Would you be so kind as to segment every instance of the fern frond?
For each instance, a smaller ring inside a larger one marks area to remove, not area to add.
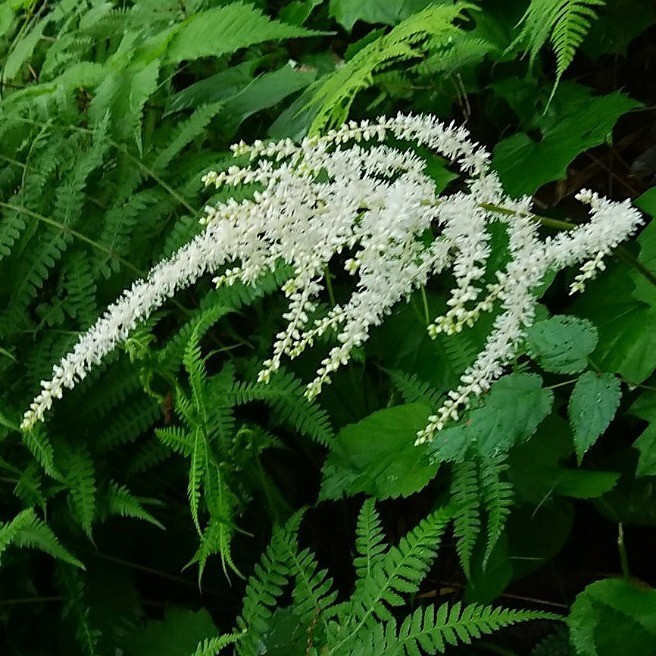
[[[237,500],[231,491],[217,464],[211,464],[205,475],[204,491],[206,504],[210,513],[210,522],[201,539],[201,544],[198,551],[191,562],[199,562],[199,585],[202,576],[207,558],[212,554],[219,553],[224,574],[228,577],[228,568],[234,572],[241,578],[244,578],[232,559],[231,542],[235,529],[234,517]]]
[[[294,612],[301,622],[320,621],[323,613],[334,603],[337,596],[337,591],[332,589],[333,583],[326,570],[320,570],[315,556],[309,549],[305,549],[299,553],[294,549],[290,549],[290,560],[295,580],[295,584],[292,595]]]
[[[19,548],[37,549],[78,568],[84,569],[83,564],[66,550],[60,543],[48,525],[36,515],[33,509],[27,509],[20,512],[12,521],[5,524],[0,524],[0,557],[7,548],[12,545]]]
[[[193,443],[189,432],[179,427],[172,426],[163,428],[156,428],[155,433],[158,438],[166,447],[179,454],[185,456],[190,457],[193,449]]]
[[[68,295],[64,307],[68,314],[77,320],[81,328],[87,328],[99,315],[96,298],[97,288],[95,279],[88,259],[80,254],[68,259],[67,263],[65,287]]]
[[[0,223],[0,261],[11,254],[12,248],[21,235],[26,226],[24,216],[21,212],[13,210],[3,213]],[[16,204],[13,198],[10,204]]]
[[[164,525],[143,508],[143,502],[156,502],[152,499],[143,499],[136,497],[129,491],[125,485],[120,485],[114,481],[111,481],[102,501],[104,507],[102,513],[105,517],[115,515],[140,519],[164,530]]]
[[[54,458],[54,451],[51,443],[45,431],[45,427],[37,425],[30,430],[22,433],[23,442],[37,462],[49,476],[57,480],[61,480],[61,475],[55,465]]]
[[[509,466],[503,459],[490,460],[480,462],[480,485],[483,505],[487,513],[487,540],[486,549],[483,561],[483,567],[485,567],[502,533],[513,504],[514,496],[512,483],[500,479]]]
[[[284,526],[275,528],[271,540],[264,553],[259,564],[255,565],[254,574],[249,577],[244,597],[241,615],[237,619],[237,626],[245,637],[236,646],[236,653],[240,656],[250,656],[255,653],[262,636],[267,632],[270,619],[286,586],[291,578],[293,565],[289,554],[297,552],[297,530],[303,515],[302,511],[294,514]]]
[[[255,401],[263,401],[272,407],[275,411],[277,420],[282,423],[290,424],[302,433],[325,445],[330,443],[334,436],[327,413],[316,403],[307,399],[304,394],[305,390],[303,383],[290,373],[281,370],[266,383],[237,383],[227,397],[236,405],[241,405]]]
[[[360,511],[356,529],[356,539],[355,544],[357,555],[354,560],[357,579],[363,579],[371,575],[371,572],[381,564],[387,547],[385,543],[380,518],[375,506],[375,499],[366,499]]]
[[[431,384],[421,380],[416,374],[412,374],[399,370],[386,370],[393,385],[401,395],[405,403],[414,403],[418,402],[423,403],[431,407],[438,407],[441,395],[440,392],[434,389]]]
[[[476,463],[471,460],[467,460],[453,465],[453,475],[450,492],[455,514],[454,525],[454,533],[457,540],[456,549],[465,574],[469,579],[472,553],[480,532],[481,523],[479,505],[479,494],[477,468]]]
[[[433,605],[418,609],[404,621],[399,632],[399,643],[407,656],[420,656],[425,653],[430,654],[443,653],[447,645],[470,644],[473,640],[483,635],[520,622],[538,619],[558,618],[545,613],[534,611],[509,610],[473,604],[462,607],[459,602],[451,606],[447,603],[440,606]]]
[[[197,13],[179,25],[167,51],[167,59],[172,62],[189,61],[208,56],[220,56],[259,43],[284,39],[313,36],[321,33],[271,20],[254,7],[240,2],[235,2],[223,7],[218,7]]]
[[[468,333],[464,331],[453,335],[448,335],[440,334],[437,336],[447,356],[449,364],[454,373],[457,377],[461,376],[464,372],[475,360],[478,353],[478,347],[474,345]]]
[[[204,134],[210,121],[217,115],[224,106],[224,102],[216,102],[204,105],[195,110],[191,116],[183,122],[178,125],[172,139],[169,142],[166,147],[159,152],[153,163],[153,169],[158,170],[164,170],[174,158],[190,143]]]
[[[206,436],[202,429],[197,426],[192,430],[191,439],[191,445],[190,464],[187,490],[191,513],[194,524],[200,536],[202,534],[199,518],[199,509],[201,493],[201,489],[209,463],[209,447]]]
[[[62,614],[65,619],[69,619],[75,630],[75,637],[85,656],[98,656],[97,644],[101,634],[99,630],[93,627],[90,620],[90,611],[88,603],[85,597],[85,589],[83,580],[79,577],[77,571],[63,565],[57,569],[57,579],[67,601]]]
[[[451,511],[447,509],[440,509],[427,516],[411,531],[403,537],[397,546],[391,548],[380,561],[380,566],[374,567],[369,576],[358,581],[352,598],[353,610],[352,616],[356,628],[350,627],[353,631],[372,622],[374,617],[389,621],[393,617],[388,607],[400,606],[405,602],[401,593],[412,594],[416,593],[437,554],[441,537],[451,517]]]
[[[207,639],[199,643],[196,649],[191,656],[215,656],[223,649],[230,644],[234,644],[243,638],[243,636],[239,634],[226,634],[221,636]]]
[[[156,422],[162,416],[162,410],[159,404],[152,398],[140,394],[135,398],[130,400],[105,418],[104,426],[97,435],[95,447],[101,453],[106,452],[119,446],[133,442]]]
[[[556,80],[549,101],[550,102],[565,70],[569,67],[577,51],[598,15],[597,9],[605,5],[605,0],[531,0],[530,4],[520,21],[521,30],[510,48],[521,43],[529,53],[532,66],[542,46],[549,41],[556,55]]]
[[[161,463],[167,460],[171,455],[171,449],[161,442],[156,440],[151,439],[142,444],[135,454],[131,457],[129,465],[126,472],[128,476],[142,473],[152,469]]]
[[[14,489],[14,493],[23,503],[26,507],[39,506],[45,512],[47,500],[43,492],[43,480],[37,464],[32,461],[23,471]]]
[[[71,450],[66,454],[65,465],[66,484],[70,492],[70,497],[74,513],[74,517],[90,540],[93,541],[92,532],[92,525],[95,517],[96,505],[96,488],[94,463],[89,452],[83,447],[79,447],[75,450]]]
[[[446,43],[462,31],[455,23],[462,18],[467,10],[476,7],[470,3],[458,2],[453,5],[432,5],[402,21],[386,35],[380,37],[362,49],[350,60],[323,81],[320,80],[309,105],[315,107],[317,112],[311,127],[310,132],[315,134],[342,124],[348,118],[348,113],[357,93],[372,85],[374,75],[393,65],[422,57],[426,51],[429,41],[433,46],[438,42]]]

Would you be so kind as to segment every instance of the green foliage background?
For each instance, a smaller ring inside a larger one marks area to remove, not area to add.
[[[651,653],[656,635],[653,561],[630,544],[655,544],[656,506],[656,229],[653,222],[611,259],[605,272],[578,298],[566,296],[571,270],[546,283],[538,318],[516,363],[465,418],[441,431],[432,444],[413,447],[414,434],[473,360],[490,326],[484,321],[454,337],[427,338],[426,321],[445,307],[448,280],[435,281],[396,311],[315,404],[303,399],[303,382],[317,364],[309,354],[264,386],[255,379],[285,309],[276,291],[288,273],[282,268],[250,287],[215,289],[204,279],[162,309],[61,402],[46,425],[21,434],[19,418],[55,364],[124,288],[198,232],[202,206],[226,197],[201,189],[201,175],[231,165],[230,143],[320,133],[345,121],[401,112],[427,112],[465,125],[494,152],[493,165],[511,196],[535,195],[546,233],[579,221],[573,194],[585,185],[618,199],[630,197],[648,217],[656,213],[653,119],[653,41],[656,11],[641,0],[518,0],[463,2],[416,0],[311,0],[235,2],[216,0],[6,0],[0,4],[0,645],[2,655],[47,654],[210,656],[222,649],[244,655],[483,653],[596,656]],[[554,588],[544,584],[590,520],[603,533],[614,579],[588,575]],[[454,178],[439,159],[423,153],[438,186],[446,187]],[[535,618],[540,620],[480,641],[482,634]],[[503,235],[493,235],[496,258],[504,258]],[[564,627],[547,621],[555,607],[566,621]],[[234,193],[245,199],[254,190],[245,186]]]

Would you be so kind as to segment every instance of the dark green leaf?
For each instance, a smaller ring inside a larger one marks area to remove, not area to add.
[[[623,579],[606,579],[592,584],[577,596],[567,621],[570,628],[571,641],[580,656],[616,656],[621,653],[630,645],[631,654],[652,654],[656,638],[656,591],[646,587],[641,587]]]
[[[444,2],[435,2],[431,0],[330,0],[329,7],[330,14],[347,30],[351,30],[355,22],[359,20],[368,23],[394,25],[431,4],[448,4]]]
[[[597,343],[597,331],[593,324],[587,320],[571,316],[561,315],[536,323],[527,330],[526,341],[530,355],[538,362],[543,369],[550,372],[571,374],[583,370],[587,365],[587,358],[593,351]]]
[[[570,107],[570,112],[558,115],[557,120],[541,126],[541,136],[537,141],[524,132],[516,134],[500,142],[494,149],[493,166],[498,172],[506,191],[514,197],[533,194],[540,187],[548,182],[566,178],[568,165],[580,153],[610,139],[612,129],[619,116],[639,106],[640,103],[618,92],[603,96],[589,96],[585,101]],[[569,85],[562,84],[553,100],[569,92]]]
[[[482,406],[472,411],[463,424],[445,428],[437,434],[429,446],[429,455],[434,462],[460,460],[469,446],[484,456],[495,456],[510,449],[514,444],[528,439],[536,430],[540,423],[550,411],[554,394],[549,390],[542,388],[542,379],[536,374],[512,374],[502,378],[493,385]]]
[[[638,476],[656,476],[656,393],[648,391],[640,395],[629,410],[629,413],[647,421],[649,424],[632,446],[639,451],[639,456],[635,474]]]
[[[188,656],[193,653],[199,642],[217,635],[218,630],[208,612],[204,608],[197,612],[169,607],[166,611],[163,620],[151,620],[142,628],[130,634],[125,642],[125,649],[127,656]]]
[[[419,404],[408,404],[377,411],[356,424],[348,425],[339,432],[323,469],[323,478],[320,495],[321,499],[338,499],[344,494],[353,495],[364,491],[380,499],[409,495],[423,488],[435,475],[438,466],[424,464],[427,446],[414,447],[417,432],[426,425],[430,410],[427,406]]]
[[[652,306],[631,297],[636,287],[632,280],[632,270],[623,264],[614,266],[609,272],[591,283],[584,294],[571,307],[572,311],[591,320],[597,328],[599,337],[598,344],[592,356],[593,362],[603,371],[620,374],[624,380],[632,384],[639,384],[649,376],[656,366],[656,305]]]
[[[593,372],[585,372],[578,380],[571,395],[568,408],[569,419],[574,433],[574,441],[577,458],[580,463],[584,455],[608,426],[615,414],[619,405],[621,394],[620,383],[616,376],[607,373],[599,375]]]

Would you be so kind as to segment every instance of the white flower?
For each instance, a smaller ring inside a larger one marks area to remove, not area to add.
[[[642,218],[628,203],[615,203],[583,191],[578,199],[591,206],[591,222],[551,239],[540,240],[529,197],[516,201],[505,196],[497,176],[489,168],[490,153],[470,140],[465,128],[442,124],[431,116],[400,115],[371,122],[350,123],[321,137],[307,137],[298,145],[287,139],[274,143],[237,144],[231,148],[235,155],[248,156],[250,164],[204,175],[205,185],[219,186],[258,183],[262,189],[241,203],[231,199],[204,210],[205,231],[168,259],[155,266],[146,279],[137,282],[116,301],[53,370],[51,381],[43,381],[41,391],[25,414],[21,428],[27,430],[40,420],[65,388],[72,388],[141,322],[177,291],[209,272],[217,284],[256,283],[262,275],[284,261],[294,272],[281,288],[290,304],[283,316],[287,326],[276,336],[271,357],[264,362],[258,379],[266,382],[286,358],[295,358],[329,330],[336,331],[338,343],[327,354],[305,392],[310,399],[318,394],[333,372],[348,362],[353,350],[366,342],[372,327],[380,325],[395,305],[449,266],[455,278],[446,313],[427,326],[430,336],[460,331],[497,305],[501,307],[485,346],[416,439],[418,443],[429,440],[449,422],[458,419],[474,397],[486,391],[516,353],[535,314],[535,291],[549,269],[585,262],[572,287],[576,291],[603,266],[602,258],[635,231]],[[439,197],[420,157],[412,150],[389,147],[385,142],[387,136],[428,148],[459,166],[468,177],[462,192]],[[329,263],[338,253],[347,253],[344,269],[356,281],[352,296],[323,315],[317,313]],[[506,227],[511,259],[493,284],[482,285],[490,253],[488,226],[496,221]],[[438,234],[429,243],[425,242],[432,230]]]

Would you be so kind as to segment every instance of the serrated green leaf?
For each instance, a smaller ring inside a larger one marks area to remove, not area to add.
[[[606,579],[592,584],[577,596],[567,620],[570,631],[571,641],[579,656],[615,656],[623,651],[630,644],[632,654],[652,654],[656,638],[656,591],[646,587],[639,587],[631,582],[620,579]]]
[[[503,377],[493,385],[482,406],[472,411],[463,423],[439,431],[429,445],[427,455],[432,462],[455,461],[461,459],[470,447],[483,456],[496,456],[509,450],[514,444],[528,439],[536,430],[541,421],[546,417],[552,406],[553,394],[550,390],[542,388],[542,379],[536,374],[518,374]]]
[[[606,373],[599,375],[593,372],[585,372],[578,380],[571,395],[568,408],[569,421],[573,429],[575,448],[579,464],[584,455],[609,425],[617,410],[621,396],[620,382],[614,375]]]
[[[324,33],[309,30],[269,19],[258,10],[251,6],[237,2],[226,6],[215,8],[194,14],[180,25],[168,46],[167,57],[172,62],[179,62],[183,60],[192,60],[208,56],[218,57],[248,46],[262,42],[319,35]]]
[[[560,315],[536,323],[527,330],[526,342],[530,354],[540,365],[545,371],[568,374],[581,372],[586,366],[588,357],[595,349],[597,342],[597,331],[594,325],[588,320],[572,316]]]
[[[344,494],[353,495],[364,491],[380,499],[409,495],[422,489],[435,475],[438,466],[423,464],[427,447],[423,445],[415,448],[416,433],[426,425],[430,410],[427,406],[420,404],[408,404],[377,411],[355,424],[348,425],[339,432],[324,465],[320,499],[338,499]]]

